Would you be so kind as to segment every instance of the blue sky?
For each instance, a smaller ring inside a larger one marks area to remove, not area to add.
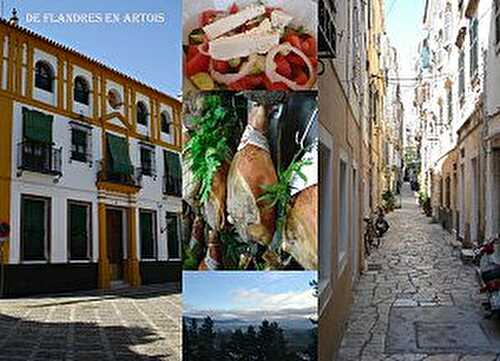
[[[27,27],[34,31],[75,49],[171,95],[176,96],[180,93],[181,83],[181,12],[182,0],[147,0],[135,1],[113,0],[87,0],[83,1],[65,0],[51,1],[29,0],[4,0],[5,18],[10,17],[11,8],[17,8],[19,13],[20,25]],[[40,23],[27,22],[27,15],[35,13],[76,13],[81,14],[90,12],[99,13],[118,13],[122,15],[129,13],[164,13],[166,21],[162,23],[112,24],[102,22],[98,24],[65,24],[40,21]]]
[[[247,315],[253,312],[266,312],[280,314],[309,316],[317,310],[317,300],[314,296],[309,283],[317,277],[315,272],[183,272],[183,300],[185,314],[192,315],[199,311],[225,312],[232,315],[244,313]]]
[[[404,67],[405,72],[409,70],[409,66],[412,65],[412,59],[417,50],[419,40],[421,39],[425,0],[385,0],[385,18],[386,30],[392,45],[396,47],[400,55],[401,63]]]

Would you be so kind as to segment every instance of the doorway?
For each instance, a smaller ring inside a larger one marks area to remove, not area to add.
[[[106,228],[107,236],[107,249],[111,275],[111,282],[123,281],[124,275],[124,253],[125,233],[124,229],[125,221],[125,211],[121,209],[111,208],[106,210],[106,216],[107,224]]]

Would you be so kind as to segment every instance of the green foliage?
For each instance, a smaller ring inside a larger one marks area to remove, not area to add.
[[[297,352],[291,349],[298,349],[287,342],[284,331],[278,323],[265,320],[256,328],[251,326],[244,330],[240,329],[229,332],[215,332],[213,321],[207,317],[199,328],[195,320],[183,323],[183,361],[205,361],[209,360],[230,361],[301,361],[302,359]],[[311,333],[311,344],[304,349],[302,353],[317,357],[317,326]],[[315,361],[318,358],[310,358]]]
[[[246,249],[247,245],[241,242],[238,236],[238,234],[234,228],[223,230],[220,234],[221,241],[223,245],[224,270],[237,270],[239,267],[240,255],[244,253]]]
[[[424,191],[420,191],[418,197],[419,205],[421,206],[427,216],[431,216],[432,214],[432,210],[431,199],[428,194]]]
[[[278,216],[277,222],[276,224],[277,232],[281,233],[287,213],[288,207],[293,189],[291,184],[293,179],[296,175],[305,181],[308,179],[302,171],[303,167],[313,164],[310,159],[305,159],[297,160],[299,156],[302,152],[299,152],[286,170],[278,170],[278,181],[271,185],[262,186],[264,193],[259,199],[260,202],[264,202],[270,208],[276,207]]]
[[[235,109],[224,106],[221,96],[213,95],[205,96],[201,116],[194,116],[192,120],[195,130],[190,133],[191,138],[187,143],[185,147],[187,159],[190,162],[193,175],[195,181],[200,182],[201,186],[198,194],[201,201],[206,203],[210,194],[214,177],[224,162],[231,160],[232,152],[231,146],[235,128],[237,125],[237,117]]]
[[[396,199],[393,193],[389,190],[386,190],[382,195],[383,206],[384,210],[389,211],[393,211],[395,207]]]

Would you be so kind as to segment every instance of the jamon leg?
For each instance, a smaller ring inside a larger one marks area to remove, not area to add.
[[[283,250],[293,256],[298,263],[307,270],[316,270],[318,266],[317,255],[318,245],[317,238],[318,216],[317,202],[318,200],[318,188],[317,184],[304,189],[294,196],[289,208],[284,229],[284,240],[282,246]]]
[[[264,107],[255,105],[251,111],[249,118],[249,128],[251,136],[244,135],[240,145],[240,149],[233,159],[229,172],[227,188],[227,209],[230,221],[234,225],[242,239],[247,242],[256,242],[262,245],[270,245],[275,229],[276,213],[274,208],[269,208],[267,204],[257,201],[263,194],[263,186],[277,183],[277,175],[269,152],[266,138],[267,124]]]

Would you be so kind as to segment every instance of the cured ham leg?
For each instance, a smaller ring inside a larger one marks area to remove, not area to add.
[[[227,176],[229,169],[229,164],[225,162],[213,178],[212,187],[209,198],[204,205],[204,210],[206,221],[213,230],[220,231],[224,227],[226,212],[226,186]]]
[[[318,265],[317,258],[318,243],[317,239],[318,217],[318,187],[317,184],[304,189],[293,197],[287,215],[284,231],[284,240],[282,246],[283,251],[291,255],[305,270],[317,270]]]
[[[246,242],[255,242],[267,247],[271,243],[275,230],[276,212],[274,208],[270,208],[264,202],[258,201],[263,193],[262,186],[271,185],[277,182],[277,174],[270,155],[268,142],[266,136],[268,124],[264,107],[256,105],[250,110],[249,123],[242,138],[237,152],[233,159],[229,172],[227,186],[227,209],[229,220],[235,227],[241,238]]]

